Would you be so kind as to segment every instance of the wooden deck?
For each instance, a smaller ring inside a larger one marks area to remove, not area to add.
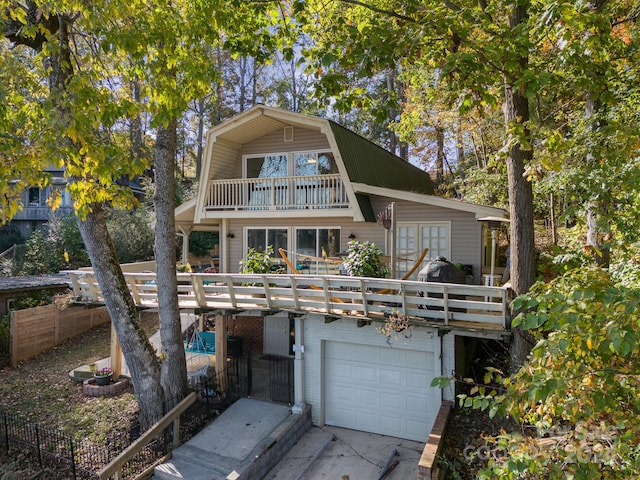
[[[510,326],[509,311],[509,289],[498,287],[338,276],[273,274],[269,275],[234,274],[177,273],[179,309],[203,311],[228,310],[238,311],[257,310],[323,314],[329,316],[346,316],[380,321],[393,312],[401,313],[409,317],[412,321],[457,329],[476,329],[508,330]],[[155,273],[124,272],[135,304],[140,307],[154,308],[158,306]],[[66,271],[70,277],[78,302],[103,303],[102,292],[91,270]]]

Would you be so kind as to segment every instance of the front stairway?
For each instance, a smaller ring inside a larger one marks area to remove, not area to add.
[[[311,427],[310,407],[306,406],[301,414],[293,414],[290,407],[246,398],[242,398],[236,402],[212,423],[186,443],[175,449],[170,460],[156,467],[154,473],[154,480],[253,480],[263,478]]]

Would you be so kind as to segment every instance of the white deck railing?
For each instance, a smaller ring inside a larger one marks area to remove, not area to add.
[[[374,319],[380,319],[394,312],[401,313],[417,320],[423,320],[451,326],[454,322],[464,322],[471,326],[504,329],[509,329],[508,288],[497,287],[340,276],[273,274],[271,275],[235,274],[178,273],[178,300],[180,309],[285,310]],[[157,307],[158,303],[155,273],[124,273],[136,306]],[[83,301],[101,303],[103,299],[100,287],[91,271],[77,270],[67,272],[70,276],[76,297]]]
[[[311,208],[348,208],[348,200],[342,180],[339,174],[331,175],[283,177],[219,180],[209,181],[205,208],[216,210],[281,210]]]

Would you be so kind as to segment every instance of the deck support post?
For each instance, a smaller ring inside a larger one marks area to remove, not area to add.
[[[295,340],[294,349],[295,354],[294,363],[294,405],[291,411],[296,414],[302,414],[304,411],[304,406],[306,402],[306,398],[304,378],[305,377],[304,366],[304,316],[297,316],[294,321]]]

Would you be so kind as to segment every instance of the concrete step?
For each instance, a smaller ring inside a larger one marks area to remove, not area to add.
[[[212,423],[190,440],[173,451],[171,460],[155,468],[153,477],[157,480],[255,480],[262,478],[291,448],[311,426],[310,408],[306,405],[300,414],[292,414],[289,407],[250,399],[240,399]]]

